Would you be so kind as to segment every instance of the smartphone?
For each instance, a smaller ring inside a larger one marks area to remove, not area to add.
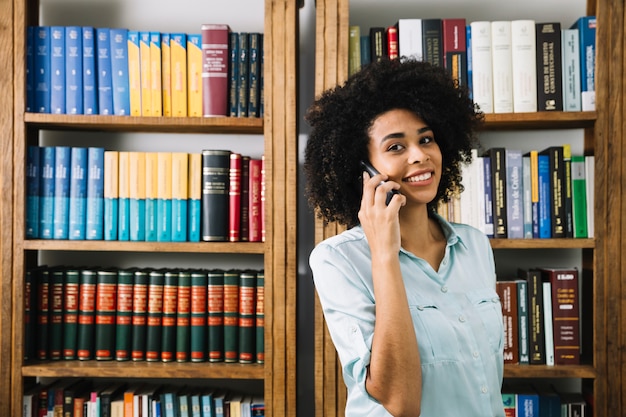
[[[364,161],[360,161],[360,164],[364,171],[368,172],[370,176],[375,176],[381,174],[368,162]],[[386,204],[387,206],[395,194],[399,194],[399,191],[395,189],[391,189],[393,190],[387,192],[386,200]],[[381,184],[385,182],[383,181],[382,180]]]

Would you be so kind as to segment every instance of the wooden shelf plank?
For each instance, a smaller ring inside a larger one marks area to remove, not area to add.
[[[504,378],[581,378],[594,379],[597,377],[597,373],[594,367],[590,365],[557,365],[553,366],[541,365],[521,365],[507,364],[504,368]]]
[[[546,129],[564,129],[589,128],[593,127],[597,118],[597,112],[537,112],[527,113],[485,114],[485,121],[484,130],[509,130]]]
[[[490,242],[493,249],[591,249],[595,248],[595,239],[490,239]]]
[[[145,117],[90,115],[68,115],[29,113],[24,113],[24,121],[28,126],[50,130],[76,130],[122,132],[153,132],[176,133],[220,133],[263,134],[264,122],[262,118],[227,117]]]
[[[108,251],[131,252],[194,253],[227,253],[250,254],[264,254],[265,248],[265,243],[261,242],[147,242],[113,241],[92,240],[86,241],[52,240],[24,240],[22,249],[29,250],[72,251]]]

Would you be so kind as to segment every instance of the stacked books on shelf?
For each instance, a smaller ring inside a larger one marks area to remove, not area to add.
[[[232,32],[227,24],[205,24],[200,29],[200,33],[168,33],[117,28],[98,28],[83,26],[32,26],[27,28],[26,67],[26,111],[38,113],[135,116],[208,117],[216,116],[263,117],[263,33]]]
[[[132,152],[107,150],[99,147],[29,146],[27,150],[26,185],[26,239],[106,240],[175,242],[222,241],[241,241],[260,242],[264,240],[264,175],[263,158],[253,158],[226,150],[204,150],[201,154],[178,152]]]
[[[66,379],[45,383],[37,383],[25,389],[23,400],[23,417],[30,417],[50,415],[81,417],[122,417],[131,416],[164,417],[190,417],[265,416],[265,404],[263,396],[244,393],[223,388],[211,388],[187,386],[175,387],[150,383],[105,383],[95,384],[91,381],[79,379]]]
[[[264,363],[264,270],[187,269],[111,268],[95,267],[42,266],[26,270],[25,337],[25,360],[100,360],[167,362],[219,362],[248,364]]]
[[[490,148],[480,156],[474,149],[472,163],[462,167],[464,191],[447,203],[442,203],[438,209],[440,214],[451,221],[469,224],[481,230],[491,238],[525,239],[534,238],[592,238],[594,234],[594,219],[590,208],[594,208],[594,156],[572,155],[570,145],[551,146],[539,151],[535,150],[524,153],[518,149],[499,147]]]
[[[569,27],[562,26],[560,22],[537,22],[532,19],[503,21],[480,21],[468,22],[463,18],[401,18],[391,25],[371,27],[367,30],[357,25],[349,26],[349,49],[348,68],[350,75],[364,65],[383,57],[389,58],[408,57],[429,62],[447,68],[459,85],[468,88],[479,110],[485,113],[512,113],[546,111],[595,111],[595,50],[596,16],[582,16]]]

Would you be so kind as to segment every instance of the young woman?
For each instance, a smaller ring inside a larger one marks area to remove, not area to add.
[[[467,225],[450,223],[436,213],[436,206],[462,190],[460,168],[469,161],[483,114],[477,112],[465,88],[458,87],[444,69],[413,60],[385,60],[367,65],[344,84],[322,94],[308,110],[307,119],[312,128],[305,152],[305,170],[309,203],[326,222],[337,221],[350,229],[319,244],[310,255],[310,266],[330,333],[340,359],[348,393],[346,416],[368,416],[477,417],[504,416],[501,394],[503,371],[503,331],[501,305],[495,290],[494,256],[485,234]],[[364,171],[361,161],[369,162],[380,174],[371,175]]]

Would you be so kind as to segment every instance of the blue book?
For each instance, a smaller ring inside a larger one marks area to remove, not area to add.
[[[145,164],[145,152],[130,152],[129,158],[129,240],[134,241],[145,241],[146,211],[146,188],[145,175],[146,171]]]
[[[505,152],[506,164],[505,162],[506,172],[506,201],[507,207],[506,211],[507,221],[507,232],[508,238],[524,238],[523,182],[522,163],[522,154],[521,150],[510,149],[506,148]]]
[[[46,26],[39,26],[35,28],[34,51],[34,74],[35,96],[35,107],[34,111],[40,113],[50,113],[50,84],[51,80],[50,67],[50,27]]]
[[[513,387],[516,392],[516,408],[517,412],[516,416],[521,417],[536,417],[540,416],[539,411],[539,396],[537,392],[531,387],[526,387],[525,385],[521,387]]]
[[[26,74],[26,112],[33,112],[35,109],[35,84],[34,80],[35,70],[34,68],[35,64],[34,60],[35,56],[34,47],[35,49],[34,41],[35,27],[31,26],[27,26],[26,49],[26,66],[25,70]]]
[[[243,32],[239,32],[239,42],[238,71],[239,75],[238,84],[238,104],[237,117],[248,117],[249,91],[249,45],[249,33]]]
[[[177,415],[177,417],[190,417],[190,410],[189,397],[186,393],[182,393],[178,395],[178,405],[179,411]]]
[[[596,31],[596,16],[581,16],[570,28],[579,30],[580,71],[582,111],[595,111],[595,85]]]
[[[26,208],[25,231],[26,238],[34,239],[39,238],[39,217],[40,209],[39,205],[40,187],[40,148],[37,146],[28,146],[26,152],[26,170],[25,174],[26,178]]]
[[[485,210],[485,234],[491,239],[494,235],[493,204],[493,191],[492,187],[491,166],[491,158],[487,157],[483,158],[484,174],[484,188]]]
[[[206,391],[201,396],[201,403],[202,417],[215,417],[215,413],[213,399],[213,391]]]
[[[40,190],[41,192],[39,200],[40,208],[40,223],[39,227],[40,235],[39,237],[43,239],[52,239],[54,235],[54,213],[55,179],[54,174],[55,162],[55,147],[50,146],[40,147],[40,160],[41,164],[40,175]]]
[[[522,155],[522,179],[523,201],[523,222],[524,238],[533,238],[533,217],[532,200],[531,169],[531,160],[529,154]]]
[[[259,33],[249,33],[249,71],[248,86],[249,90],[248,99],[248,117],[260,117],[260,83],[261,75],[260,58],[263,51],[263,34]],[[369,43],[367,49],[369,52]],[[366,39],[370,39],[368,35]]]
[[[159,152],[157,156],[158,160],[158,164],[157,173],[158,177],[157,182],[157,241],[168,242],[172,240],[172,153],[168,152]]]
[[[239,73],[238,59],[239,53],[239,33],[235,32],[229,32],[229,48],[230,54],[228,70],[229,74],[229,86],[228,109],[230,117],[237,117],[238,107],[238,95]]]
[[[110,151],[105,151],[104,158],[105,163],[104,182],[104,240],[117,240],[118,233],[118,219],[119,207],[118,202],[119,198],[119,151]]]
[[[173,392],[166,392],[161,394],[160,398],[162,406],[162,415],[165,417],[177,417],[178,413],[177,408],[177,395]]]
[[[94,147],[88,147],[87,169],[87,196],[86,219],[86,240],[103,240],[103,231],[104,205],[103,201],[104,189],[104,148]]]
[[[539,230],[539,238],[549,238],[552,236],[551,217],[551,198],[550,175],[550,170],[549,155],[538,155],[538,175],[539,197],[538,208]]]
[[[69,227],[69,208],[70,186],[71,152],[71,148],[67,146],[56,146],[55,153],[55,186],[54,209],[54,226],[53,239],[68,239]]]
[[[118,240],[123,241],[128,241],[130,238],[130,180],[129,168],[130,170],[129,152],[121,152],[119,154],[119,166],[118,164],[119,173],[118,178],[119,182],[118,205]]]
[[[95,31],[93,27],[82,27],[82,60],[83,82],[83,113],[89,115],[98,114],[98,95],[97,76],[95,48]]]
[[[466,27],[466,43],[467,65],[467,72],[468,76],[467,81],[467,85],[470,98],[473,98],[473,92],[472,94],[473,86],[473,82],[472,78],[473,76],[472,55],[471,51],[472,51],[471,25],[467,24]]]
[[[65,60],[65,114],[83,114],[83,75],[82,64],[83,60],[82,43],[82,28],[78,26],[70,26],[65,28],[65,49],[66,53]]]
[[[50,72],[51,76],[50,81],[50,101],[51,113],[56,114],[64,114],[66,109],[65,100],[65,92],[66,88],[65,77],[65,27],[59,26],[52,26],[50,30]]]
[[[87,148],[81,147],[72,147],[71,152],[70,188],[69,215],[69,240],[84,240],[86,231],[86,215],[87,193],[87,167],[88,161]]]
[[[98,91],[98,114],[105,115],[113,115],[113,98],[112,81],[110,29],[104,28],[96,28],[96,46],[97,50],[96,61],[96,66],[98,73],[96,79]]]
[[[195,392],[190,395],[189,399],[190,403],[190,413],[191,417],[202,417],[202,409],[201,405],[200,394],[196,392]]]
[[[197,199],[188,199],[188,241],[193,242],[200,242],[200,230],[201,208],[201,200]]]
[[[113,99],[114,115],[130,115],[130,89],[128,73],[129,69],[128,56],[128,29],[118,28],[110,30],[111,56],[112,81]]]
[[[213,397],[214,411],[214,416],[217,417],[224,417],[225,415],[224,406],[225,408],[225,396],[224,392],[219,394],[215,394]]]
[[[360,35],[360,49],[361,63],[361,67],[365,66],[371,62],[371,38],[368,33],[367,35]]]

